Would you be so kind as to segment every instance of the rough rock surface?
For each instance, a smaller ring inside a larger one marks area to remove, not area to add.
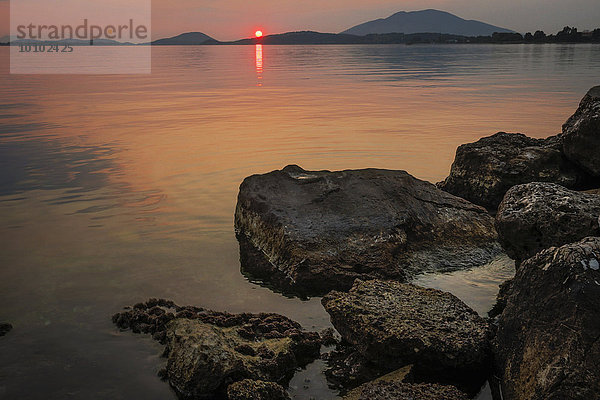
[[[391,281],[362,281],[358,280],[348,293],[333,291],[323,298],[322,302],[334,325],[344,340],[351,344],[366,360],[388,371],[413,363],[413,374],[419,379],[429,376],[439,378],[448,377],[450,382],[454,378],[467,376],[476,380],[487,373],[489,329],[487,322],[452,294],[444,292]]]
[[[303,331],[299,324],[279,314],[232,314],[212,311],[190,306],[180,307],[170,301],[152,299],[113,316],[113,322],[123,329],[131,329],[135,332],[149,333],[166,346],[165,354],[168,358],[166,370],[163,374],[181,398],[195,399],[215,395],[224,396],[228,384],[247,378],[251,379],[287,383],[297,368],[319,357],[321,344],[319,333]]]
[[[600,143],[600,86],[596,86],[588,91],[586,95],[582,100],[575,114],[569,118],[563,126],[563,149],[566,156],[573,162],[594,176],[600,177],[600,159],[599,155]]]
[[[423,384],[407,383],[395,381],[381,381],[377,382],[369,383],[364,384],[350,392],[350,393],[342,399],[347,400],[442,400],[468,400],[468,396],[456,388],[452,386],[433,384]]]
[[[546,400],[597,399],[600,390],[600,238],[594,237],[557,248],[550,248],[525,261],[521,266],[512,282],[506,306],[498,321],[498,331],[494,342],[495,358],[499,372],[503,379],[503,392],[506,399],[535,400]]]
[[[241,184],[235,216],[235,225],[240,241],[242,269],[286,290],[285,284],[299,292],[321,294],[333,289],[348,290],[356,278],[367,279],[378,278],[404,280],[418,272],[465,268],[483,264],[500,252],[492,219],[484,209],[438,189],[432,184],[417,179],[402,171],[371,169],[333,172],[325,171],[306,171],[297,166],[289,166],[281,170],[249,177]]]
[[[227,395],[229,400],[289,400],[289,396],[283,387],[273,382],[246,379],[234,383],[229,386],[227,390]]]
[[[462,145],[457,149],[456,156],[449,176],[437,186],[448,192],[495,211],[502,200],[505,193],[513,186],[531,182],[552,182],[571,188],[585,188],[591,178],[563,156],[561,139],[556,135],[547,139],[533,139],[522,134],[501,132],[481,139],[476,142]]]
[[[572,191],[559,185],[548,183],[531,183],[513,187],[506,195],[498,210],[496,217],[496,226],[500,241],[509,256],[519,261],[530,257],[548,247],[561,245],[579,240],[587,236],[600,236],[600,196],[594,194]]]
[[[4,336],[5,335],[10,331],[11,331],[13,327],[12,326],[10,323],[0,323],[0,336]]]

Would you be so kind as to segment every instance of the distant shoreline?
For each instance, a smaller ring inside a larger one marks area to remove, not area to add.
[[[94,46],[132,46],[147,45],[158,46],[189,45],[193,46],[200,45],[216,46],[221,45],[254,45],[258,44],[269,45],[367,45],[400,44],[410,45],[419,44],[559,44],[600,43],[600,28],[592,31],[579,32],[576,28],[566,27],[556,34],[547,35],[542,31],[537,31],[533,34],[528,32],[524,35],[513,32],[494,33],[490,36],[464,36],[452,34],[434,33],[429,32],[408,34],[400,33],[370,34],[363,36],[348,34],[325,33],[310,31],[289,32],[280,34],[275,34],[259,38],[249,38],[232,41],[219,41],[199,32],[192,32],[183,34],[170,38],[160,39],[147,43],[136,44],[132,43],[123,43],[111,40],[102,39],[95,41]],[[27,45],[31,46],[52,45],[91,46],[88,40],[75,39],[49,41],[31,40],[19,40],[9,43],[2,43],[2,45]]]
[[[600,42],[544,42],[540,43],[524,42],[462,42],[452,43],[430,42],[415,42],[413,43],[231,43],[209,44],[164,44],[158,45],[150,44],[130,45],[124,44],[102,45],[70,45],[77,47],[123,47],[140,46],[163,47],[180,47],[211,46],[251,46],[260,44],[267,46],[362,46],[403,45],[407,46],[422,45],[438,45],[442,46],[461,45],[483,45],[487,44],[504,46],[505,45],[520,45],[525,44],[534,46],[537,45],[567,45],[600,44]],[[40,46],[49,46],[49,43],[24,44],[10,43],[0,43],[0,47],[7,47],[23,45]],[[65,43],[52,43],[62,45]]]

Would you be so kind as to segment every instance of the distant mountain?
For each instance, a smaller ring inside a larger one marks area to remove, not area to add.
[[[152,42],[152,45],[198,45],[205,44],[218,43],[218,41],[203,33],[199,32],[188,32],[190,33],[185,33],[169,38],[160,39]]]
[[[403,33],[407,34],[418,33],[438,33],[451,34],[465,36],[489,36],[496,32],[503,33],[513,32],[508,29],[495,26],[478,21],[472,20],[466,20],[447,12],[431,9],[426,10],[409,12],[399,12],[385,19],[378,19],[355,26],[341,33],[363,36],[370,34]]]

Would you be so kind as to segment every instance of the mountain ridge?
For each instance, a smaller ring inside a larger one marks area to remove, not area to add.
[[[430,9],[415,11],[401,11],[393,14],[386,18],[381,18],[361,23],[341,32],[343,34],[350,34],[360,36],[371,34],[404,33],[404,34],[421,33],[427,32],[459,35],[464,36],[488,36],[496,32],[501,33],[512,33],[513,31],[509,29],[496,26],[475,20],[467,20],[445,11]]]
[[[201,32],[187,32],[172,37],[160,39],[151,42],[152,45],[197,45],[214,43],[218,43],[218,41],[211,37]]]

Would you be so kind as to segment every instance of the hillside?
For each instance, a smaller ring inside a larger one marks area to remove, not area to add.
[[[198,32],[188,32],[190,33],[185,33],[169,38],[160,39],[152,42],[152,45],[196,45],[213,43],[217,43],[219,42],[204,33]]]
[[[431,33],[441,33],[465,36],[489,36],[496,32],[512,32],[511,30],[495,26],[475,20],[466,20],[447,12],[429,9],[431,10],[427,10],[408,12],[399,12],[387,18],[370,21],[353,27],[341,33],[362,36],[370,34],[403,33],[407,34],[428,32]]]

